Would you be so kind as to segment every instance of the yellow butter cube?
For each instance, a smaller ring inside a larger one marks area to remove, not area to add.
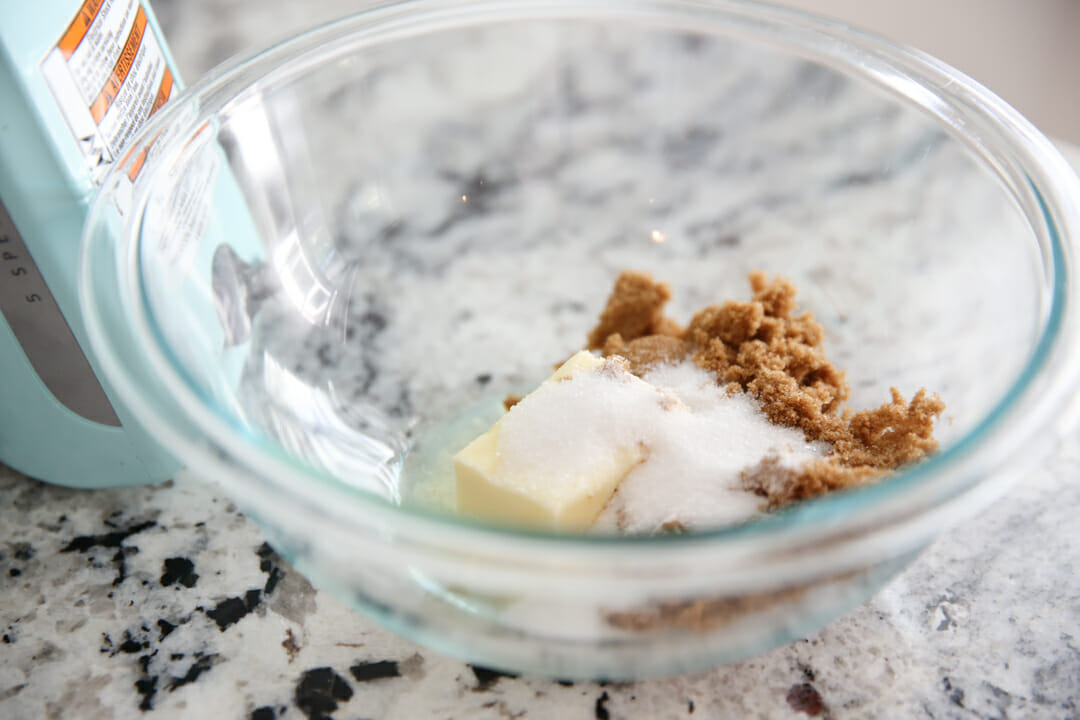
[[[591,526],[628,472],[645,458],[646,451],[641,443],[602,432],[609,422],[615,423],[619,418],[605,417],[602,412],[581,412],[581,396],[571,388],[553,385],[588,375],[601,374],[614,390],[656,393],[656,389],[630,374],[619,358],[604,360],[584,350],[568,360],[554,374],[486,432],[454,456],[458,508],[461,513],[494,522],[529,528],[579,532]],[[523,427],[542,431],[544,443],[537,453],[524,457],[507,458],[507,438],[501,437],[508,427],[519,433]],[[570,400],[563,407],[552,406],[552,399],[560,392]],[[513,414],[515,422],[507,422]]]

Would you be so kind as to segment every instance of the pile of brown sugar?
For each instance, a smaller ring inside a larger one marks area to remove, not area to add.
[[[748,275],[754,298],[748,302],[730,300],[701,309],[685,328],[663,314],[663,307],[670,298],[670,288],[642,272],[622,271],[597,325],[588,335],[588,348],[627,358],[631,371],[639,376],[656,364],[678,363],[689,357],[732,391],[745,391],[757,399],[768,418],[776,424],[801,429],[808,440],[829,443],[831,450],[820,460],[811,461],[798,470],[784,468],[777,457],[769,457],[743,474],[744,487],[766,497],[771,508],[834,490],[869,483],[938,449],[932,427],[946,406],[938,396],[920,389],[908,403],[894,387],[891,400],[874,409],[856,412],[845,404],[850,392],[843,372],[830,362],[823,351],[824,331],[809,311],[796,315],[796,289],[790,281],[755,272]]]

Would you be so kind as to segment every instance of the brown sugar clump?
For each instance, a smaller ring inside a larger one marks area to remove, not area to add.
[[[624,341],[629,342],[643,336],[656,334],[680,336],[682,330],[670,320],[664,318],[662,311],[664,304],[670,299],[670,287],[663,283],[655,283],[647,273],[624,271],[620,275],[596,326],[589,335],[587,348],[594,350],[601,349],[608,337],[614,334],[620,335]]]
[[[697,313],[691,321],[686,333],[697,345],[706,345],[713,337],[726,345],[737,347],[754,336],[761,326],[765,316],[762,303],[747,303],[728,300],[721,305],[710,306]]]
[[[892,468],[912,462],[937,449],[938,445],[932,434],[934,420],[944,411],[944,404],[936,394],[928,395],[925,389],[919,390],[908,404],[896,388],[891,388],[892,401],[877,408],[856,413],[849,419],[848,426],[851,432],[851,439],[844,438],[836,443],[839,451],[847,460],[849,466],[863,465],[877,467]]]
[[[731,300],[699,310],[684,330],[661,312],[671,293],[667,285],[654,282],[647,273],[624,271],[619,278],[597,325],[588,336],[588,348],[601,350],[605,356],[620,355],[628,360],[631,372],[640,375],[657,364],[678,362],[688,357],[730,389],[753,394],[772,423],[800,429],[809,441],[826,441],[832,447],[825,457],[796,469],[783,468],[776,458],[767,458],[743,474],[745,487],[766,497],[771,508],[838,489],[849,488],[875,481],[903,465],[919,460],[939,447],[933,436],[933,424],[945,408],[940,398],[921,389],[908,403],[894,387],[891,400],[875,409],[853,412],[845,405],[850,393],[844,374],[824,355],[824,330],[809,312],[797,314],[796,289],[789,280],[754,272],[748,277],[754,298],[748,302]]]
[[[826,459],[811,461],[796,469],[784,467],[776,456],[771,456],[764,459],[756,466],[745,471],[742,476],[744,487],[767,498],[770,508],[781,507],[792,502],[803,500],[837,489],[854,487],[872,482],[881,477],[881,471],[872,467],[847,467]]]
[[[633,374],[640,376],[656,365],[679,363],[689,355],[691,348],[690,344],[678,337],[660,334],[648,335],[625,343],[619,332],[608,336],[601,351],[605,357],[620,356],[628,359],[630,370]]]

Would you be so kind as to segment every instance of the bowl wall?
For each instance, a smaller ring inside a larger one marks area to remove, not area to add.
[[[805,633],[866,597],[921,549],[941,524],[921,511],[974,485],[986,464],[951,465],[951,476],[898,477],[896,490],[827,501],[717,535],[619,544],[496,532],[437,517],[447,506],[448,457],[496,418],[504,394],[533,386],[583,343],[620,269],[644,269],[673,287],[672,315],[683,321],[705,304],[749,296],[746,274],[755,268],[790,277],[826,331],[828,355],[849,374],[855,408],[880,405],[894,385],[908,397],[922,386],[938,392],[949,406],[938,432],[946,456],[969,457],[1038,372],[1055,312],[1061,260],[1031,184],[995,145],[994,122],[893,61],[914,56],[803,16],[734,4],[704,11],[692,3],[635,3],[618,12],[599,2],[508,11],[480,3],[432,3],[430,13],[393,9],[356,19],[210,78],[180,101],[143,141],[150,155],[131,185],[124,167],[108,182],[88,233],[83,289],[103,356],[130,359],[117,381],[170,446],[202,474],[223,483],[297,567],[399,632],[478,662],[557,675],[631,677],[734,660]],[[840,527],[865,509],[876,536]]]

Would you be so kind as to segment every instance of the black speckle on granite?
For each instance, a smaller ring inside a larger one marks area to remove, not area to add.
[[[804,713],[812,717],[816,717],[825,713],[826,707],[820,693],[809,683],[793,684],[786,695],[787,704],[795,711]]]
[[[265,541],[255,552],[260,558],[260,570],[269,574],[262,590],[263,594],[268,596],[272,594],[277,585],[284,576],[284,572],[280,569],[281,559],[277,554]]]
[[[194,572],[194,564],[190,559],[183,557],[174,557],[163,560],[163,570],[160,580],[160,584],[166,587],[178,584],[188,588],[193,588],[196,584],[199,575]]]
[[[25,561],[29,560],[35,556],[35,550],[30,543],[22,542],[12,543],[13,556],[16,560]]]
[[[157,654],[157,649],[152,653],[145,654],[140,657],[138,661],[142,669],[143,673],[148,673],[148,669],[153,657]]]
[[[21,575],[21,570],[17,568],[11,568],[8,573],[10,578],[11,577],[17,577]]]
[[[149,647],[149,643],[145,641],[141,641],[136,639],[131,636],[130,632],[125,631],[124,640],[117,648],[118,651],[129,654],[135,654]]]
[[[211,668],[219,656],[215,654],[206,655],[198,652],[194,656],[195,660],[182,677],[173,677],[169,684],[169,690],[172,691],[185,685],[196,681],[198,677]]]
[[[157,676],[146,676],[135,681],[134,685],[138,694],[142,696],[139,706],[139,710],[148,711],[152,709],[154,697],[157,691],[157,684],[158,680]]]
[[[594,709],[594,712],[596,720],[610,720],[610,713],[606,706],[606,704],[610,698],[605,690],[600,697],[596,701]]]
[[[575,685],[574,681],[570,680],[560,679],[556,681],[560,686],[567,687],[571,687]]]
[[[360,662],[350,667],[350,672],[356,681],[365,682],[379,679],[401,677],[397,661],[383,660],[385,661],[364,662]]]
[[[159,641],[163,639],[171,633],[178,626],[164,619],[158,619],[157,624],[160,631]]]
[[[959,707],[964,709],[964,700],[965,694],[963,690],[953,686],[949,677],[946,676],[942,678],[943,690],[950,695],[948,695],[950,702]]]
[[[295,690],[295,705],[311,720],[324,720],[337,708],[339,703],[348,701],[354,694],[347,681],[329,667],[321,667],[304,672]]]
[[[487,385],[492,379],[492,374],[488,373],[484,373],[476,376],[475,381],[480,385]]]
[[[156,525],[155,521],[148,521],[136,524],[124,529],[98,535],[79,536],[74,538],[59,551],[63,553],[76,551],[82,553],[94,547],[117,548],[128,538]]]
[[[276,554],[275,552],[268,543],[264,542],[255,550],[257,555],[265,561],[260,564],[260,568],[265,572],[269,567],[268,563],[270,558],[274,557]]]
[[[10,644],[13,642],[12,637],[8,634],[6,633],[2,635],[2,642],[5,644]]]
[[[156,650],[152,653],[142,655],[139,659],[139,663],[143,676],[135,681],[134,685],[138,694],[142,697],[138,708],[143,711],[147,711],[153,709],[154,698],[157,692],[158,676],[149,674],[149,666],[153,656],[157,654]]]
[[[469,665],[477,681],[474,691],[480,692],[488,690],[500,680],[503,678],[516,678],[517,675],[475,665]]]
[[[275,720],[276,714],[273,707],[269,706],[264,706],[254,709],[250,716],[250,720]]]
[[[129,554],[134,554],[138,552],[138,549],[133,547],[128,548],[120,547],[114,554],[111,559],[116,571],[116,576],[111,585],[116,586],[121,584],[127,576],[126,557]]]
[[[125,547],[121,544],[130,537],[156,525],[155,521],[146,521],[123,529],[118,529],[108,533],[75,537],[60,550],[61,554],[75,551],[82,553],[96,547],[117,549],[111,559],[116,571],[116,576],[113,581],[113,586],[119,586],[127,576],[125,559],[127,554],[134,554],[138,552],[138,547]],[[113,522],[106,520],[105,525],[115,527]]]
[[[224,631],[230,626],[237,622],[253,610],[261,600],[261,590],[254,589],[248,591],[243,598],[239,597],[230,597],[217,604],[213,609],[205,611],[207,615],[216,622],[220,630]]]
[[[282,571],[277,567],[273,567],[270,572],[263,589],[264,594],[269,595],[273,592],[283,575]]]
[[[694,714],[695,710],[695,704],[692,699],[688,700],[687,707],[687,714]]]

